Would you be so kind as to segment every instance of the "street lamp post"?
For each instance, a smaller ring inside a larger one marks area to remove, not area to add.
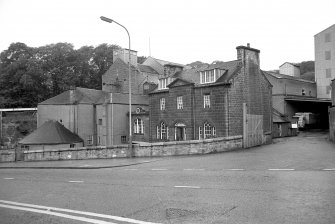
[[[132,124],[131,105],[131,63],[131,46],[130,35],[126,27],[115,21],[109,18],[107,18],[103,16],[101,16],[100,19],[104,21],[109,23],[113,23],[113,22],[125,29],[128,35],[129,41],[129,57],[128,68],[129,72],[128,76],[129,86],[129,135],[128,156],[131,157],[132,157]]]

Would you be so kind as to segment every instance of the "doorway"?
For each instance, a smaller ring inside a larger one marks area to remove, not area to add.
[[[185,141],[186,139],[186,125],[181,123],[176,123],[175,126],[175,140],[178,141]]]

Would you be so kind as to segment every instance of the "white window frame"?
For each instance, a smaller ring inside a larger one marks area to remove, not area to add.
[[[205,123],[204,126],[204,139],[207,139],[211,137],[212,135],[212,128],[210,124],[209,123]]]
[[[143,120],[139,118],[137,118],[134,122],[134,134],[144,134],[144,127]]]
[[[210,108],[210,94],[205,94],[204,97],[204,108]]]
[[[214,125],[212,128],[212,136],[215,137],[216,137],[216,129]]]
[[[211,69],[213,70],[208,70],[200,72],[200,80],[201,84],[210,83],[211,83],[215,82],[216,74],[216,69]]]
[[[161,98],[160,101],[160,110],[165,110],[165,98]]]
[[[159,79],[159,89],[167,89],[168,82],[168,78],[161,78],[163,79]]]
[[[160,127],[160,139],[165,140],[167,139],[167,127],[165,123],[163,122],[161,122]]]
[[[183,109],[183,96],[178,96],[177,99],[177,109]]]
[[[202,128],[204,127],[200,126],[199,127],[199,140],[203,139],[203,132]]]
[[[93,135],[88,135],[87,140],[87,145],[93,145]]]
[[[213,126],[206,122],[205,124],[204,122],[203,131],[203,138],[206,139],[216,137],[216,130],[215,126]],[[200,135],[200,126],[199,128],[199,137]]]

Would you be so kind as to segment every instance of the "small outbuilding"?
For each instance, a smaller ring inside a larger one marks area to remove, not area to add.
[[[293,136],[297,136],[298,132],[298,128],[296,123],[295,123],[294,119],[290,120],[284,115],[275,110],[273,110],[273,117],[272,136],[273,138],[288,137]]]
[[[76,134],[72,132],[57,121],[52,120],[48,120],[40,126],[40,127],[20,141],[19,140],[19,145],[21,145],[21,149],[28,150],[42,150],[51,149],[68,148],[83,147],[83,140]]]

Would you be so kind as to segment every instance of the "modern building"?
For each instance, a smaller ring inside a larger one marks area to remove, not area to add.
[[[315,50],[315,78],[317,86],[317,98],[326,98],[330,99],[332,90],[330,84],[331,80],[335,78],[335,24],[320,32],[314,36]]]
[[[271,85],[260,69],[259,50],[252,48],[248,45],[247,47],[243,46],[237,47],[237,60],[209,65],[205,68],[197,69],[183,69],[177,65],[168,65],[160,77],[160,84],[157,89],[150,93],[150,106],[149,110],[150,116],[150,141],[180,141],[202,139],[218,137],[240,136],[253,136],[255,145],[263,144],[271,139],[272,116],[271,93],[272,86]],[[249,114],[251,119],[245,119]]]
[[[300,77],[300,65],[296,63],[294,63],[286,62],[282,64],[279,68],[279,73],[282,74],[290,76],[299,77]]]

